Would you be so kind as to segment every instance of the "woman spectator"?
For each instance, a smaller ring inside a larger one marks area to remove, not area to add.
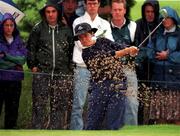
[[[16,128],[16,126],[18,115],[19,102],[21,91],[22,86],[21,81],[22,81],[24,77],[23,70],[23,64],[25,64],[27,51],[26,50],[24,44],[19,36],[19,32],[17,29],[15,21],[12,15],[8,13],[5,13],[3,17],[1,26],[0,27],[1,36],[0,43],[0,113],[1,113],[3,102],[5,105],[5,121],[4,128],[7,129],[11,129]]]

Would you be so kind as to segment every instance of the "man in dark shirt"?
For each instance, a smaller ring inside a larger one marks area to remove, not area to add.
[[[75,0],[63,0],[62,4],[61,2],[62,6],[61,4],[62,8],[62,19],[63,23],[67,25],[72,29],[72,25],[74,20],[78,17],[79,17],[76,13],[76,11],[75,13],[77,6],[77,2],[79,1]]]

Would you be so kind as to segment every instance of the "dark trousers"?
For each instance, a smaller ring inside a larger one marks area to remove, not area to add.
[[[88,103],[88,114],[87,125],[86,129],[89,130],[95,130],[102,129],[102,127],[103,122],[104,120],[104,127],[103,129],[111,130],[114,130],[119,129],[124,126],[125,105],[126,100],[125,93],[120,90],[119,91],[111,90],[108,88],[112,85],[108,82],[106,82],[104,83],[102,88],[102,84],[96,84],[95,82],[93,86],[92,84],[92,91],[89,98]]]
[[[22,85],[21,81],[0,81],[0,114],[4,103],[5,107],[5,111],[4,128],[7,129],[12,129],[16,127],[17,123],[18,114],[19,102],[21,93],[21,89]]]

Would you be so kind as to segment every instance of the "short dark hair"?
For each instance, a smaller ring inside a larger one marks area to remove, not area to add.
[[[78,0],[73,0],[77,3],[78,3]],[[61,1],[63,2],[67,1],[65,0]]]
[[[85,4],[86,4],[88,0],[87,0],[85,0]],[[102,2],[100,1],[102,0],[98,0],[98,3]],[[96,1],[94,0],[89,0],[90,1]]]

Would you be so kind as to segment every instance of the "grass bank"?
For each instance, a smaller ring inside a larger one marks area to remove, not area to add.
[[[10,131],[4,130],[0,130],[0,135],[3,136],[180,136],[180,128],[179,126],[167,125],[154,125],[152,126],[139,126],[135,127],[129,126],[125,127],[121,130],[115,131],[79,131],[63,130],[65,131],[57,130],[8,130]]]

